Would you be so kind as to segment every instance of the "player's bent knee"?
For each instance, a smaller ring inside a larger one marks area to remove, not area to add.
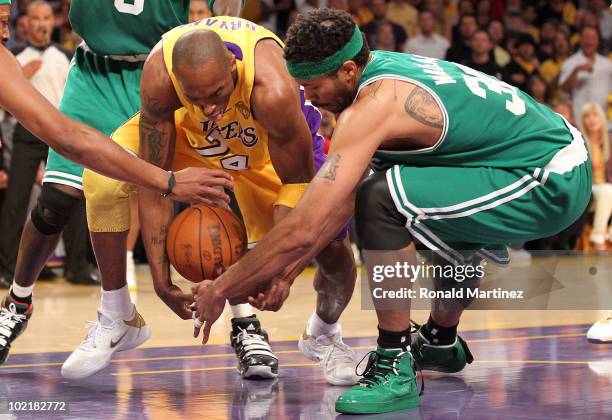
[[[51,235],[60,233],[68,222],[81,198],[80,196],[68,194],[54,187],[48,183],[44,183],[36,205],[31,213],[31,219],[33,224],[40,233],[47,235]]]
[[[396,250],[405,248],[412,242],[412,238],[406,228],[406,218],[397,211],[389,190],[385,172],[377,172],[365,179],[358,188],[356,198],[355,211],[357,235],[361,248],[368,250]]]
[[[133,191],[133,187],[129,184],[109,178],[89,170],[85,170],[83,176],[84,192],[86,200],[86,208],[88,225],[90,232],[123,232],[130,229],[130,209],[129,196]]]

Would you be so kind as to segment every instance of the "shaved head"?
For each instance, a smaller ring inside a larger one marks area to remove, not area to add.
[[[197,29],[184,34],[175,43],[172,53],[172,60],[173,72],[183,92],[185,98],[194,105],[200,108],[205,116],[214,121],[219,121],[222,117],[234,88],[237,75],[236,70],[236,59],[216,32],[204,29]]]
[[[172,63],[174,70],[183,67],[187,67],[191,69],[202,67],[208,64],[213,63],[217,65],[221,64],[230,65],[231,54],[218,34],[212,30],[200,29],[202,30],[191,31],[179,37],[174,47],[172,55]]]

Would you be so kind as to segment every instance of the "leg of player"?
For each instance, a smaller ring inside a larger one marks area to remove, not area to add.
[[[457,328],[463,311],[472,302],[474,298],[465,298],[461,299],[432,299],[432,309],[427,323],[419,327],[417,332],[411,344],[411,351],[419,368],[423,369],[449,373],[455,373],[461,371],[465,366],[473,361],[472,355],[466,343],[457,333]],[[458,282],[453,279],[435,278],[434,282],[436,290],[448,290],[455,288],[472,289],[478,287],[481,280],[480,276]],[[440,257],[433,257],[433,265],[444,267],[451,264]],[[471,264],[476,265],[480,264],[480,259],[474,259]],[[443,268],[442,273],[447,271]]]
[[[343,413],[379,413],[405,409],[418,406],[420,401],[413,358],[410,352],[410,311],[403,306],[401,310],[377,310],[379,336],[377,350],[370,352],[368,363],[359,384],[351,388],[339,397],[336,403],[336,411]],[[414,259],[414,246],[411,235],[405,228],[406,218],[397,211],[390,195],[384,171],[372,175],[362,182],[358,190],[355,209],[357,231],[363,250],[380,251],[388,251],[395,259],[398,255],[406,260]],[[366,265],[373,263],[366,256]]]
[[[86,199],[88,220],[92,242],[102,279],[101,305],[98,310],[98,319],[90,324],[90,331],[85,339],[64,363],[61,370],[62,376],[72,379],[84,378],[93,375],[109,365],[114,352],[131,349],[145,342],[150,337],[150,330],[131,301],[126,280],[126,259],[127,237],[130,224],[130,212],[129,199],[131,187],[123,183],[86,170],[83,176]]]
[[[81,198],[81,192],[75,188],[64,185],[44,183],[36,206],[33,210],[24,228],[21,238],[13,283],[9,291],[4,297],[0,306],[0,365],[7,359],[11,344],[25,329],[33,311],[32,296],[35,281],[56,247],[62,231],[70,218],[76,205]]]
[[[230,333],[230,342],[235,351],[238,362],[238,370],[243,378],[252,379],[265,379],[276,378],[278,374],[278,359],[271,349],[267,332],[261,328],[261,324],[249,303],[241,303],[229,302],[232,313],[232,329]]]
[[[317,293],[316,309],[308,321],[306,328],[298,343],[298,347],[302,353],[311,359],[319,362],[323,368],[326,380],[333,385],[354,385],[359,379],[355,372],[356,361],[354,352],[342,341],[342,333],[338,319],[349,302],[353,293],[356,277],[356,273],[353,255],[347,235],[343,239],[333,241],[316,257],[319,267],[315,275],[314,286]]]
[[[140,227],[138,211],[138,200],[136,194],[132,194],[130,198],[130,229],[127,238],[126,268],[126,275],[128,287],[131,290],[135,290],[137,285],[137,281],[133,256],[133,252],[140,232]]]

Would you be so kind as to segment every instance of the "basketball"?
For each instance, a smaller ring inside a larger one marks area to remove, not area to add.
[[[169,229],[166,246],[169,259],[172,265],[182,276],[193,282],[199,282],[205,279],[214,279],[243,256],[247,249],[247,240],[245,228],[239,218],[229,209],[222,207],[210,207],[203,205],[194,205],[181,212],[174,220]]]

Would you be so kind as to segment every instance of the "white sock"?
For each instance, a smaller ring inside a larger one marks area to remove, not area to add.
[[[336,334],[341,333],[341,327],[339,323],[335,323],[331,324],[326,323],[319,317],[315,311],[309,319],[307,323],[306,333],[311,336],[316,337],[323,335],[332,335]]]
[[[243,304],[234,305],[230,305],[231,310],[233,319],[234,318],[243,318],[251,316],[254,314],[253,309],[251,305],[247,303],[243,303]]]
[[[133,261],[133,251],[127,251],[127,256],[126,261],[127,259],[128,263],[131,261]]]
[[[101,308],[100,307],[102,313],[113,321],[118,320],[130,320],[135,310],[129,295],[128,285],[126,285],[119,289],[108,291],[102,289]]]
[[[15,296],[23,298],[26,298],[33,294],[34,284],[28,287],[24,287],[20,286],[14,281],[13,282],[11,288],[12,291]]]

